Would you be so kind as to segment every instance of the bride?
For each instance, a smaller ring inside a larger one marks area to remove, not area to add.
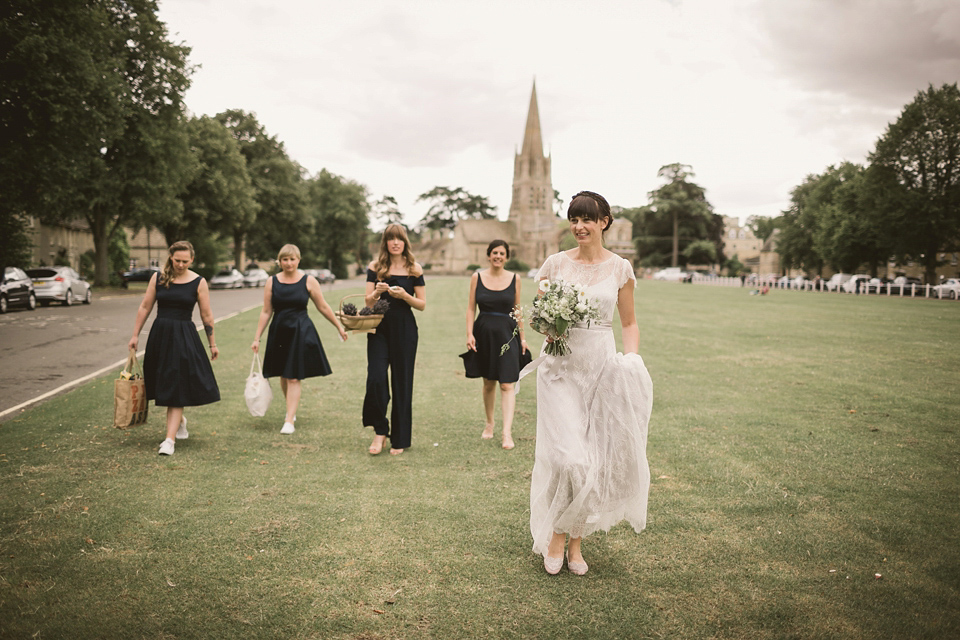
[[[556,575],[562,569],[565,545],[568,570],[581,576],[589,569],[581,552],[581,538],[625,520],[638,532],[645,528],[650,474],[646,456],[648,423],[652,406],[652,381],[638,352],[639,334],[634,308],[635,275],[629,262],[603,247],[603,234],[614,221],[608,203],[601,195],[584,190],[571,199],[567,216],[578,247],[549,256],[539,271],[537,278],[579,283],[599,309],[601,318],[588,326],[576,325],[569,330],[570,355],[558,357],[543,355],[530,366],[537,367],[537,431],[535,463],[532,475],[530,524],[534,552],[543,555],[546,572]],[[617,353],[612,324],[615,309],[619,312],[624,353]]]

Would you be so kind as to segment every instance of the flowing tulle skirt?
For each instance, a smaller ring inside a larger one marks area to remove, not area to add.
[[[553,532],[582,537],[601,530],[606,531],[624,519],[638,532],[645,528],[650,477],[646,454],[648,426],[652,405],[652,382],[640,355],[617,353],[613,333],[610,327],[570,329],[570,355],[558,358],[547,356],[537,370],[538,411],[536,455],[531,484],[531,512],[530,523],[534,553],[545,554]]]

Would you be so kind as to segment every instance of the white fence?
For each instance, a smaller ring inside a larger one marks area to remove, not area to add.
[[[852,292],[845,291],[842,285],[830,291],[826,287],[826,281],[815,282],[808,279],[798,286],[792,283],[779,284],[778,280],[752,279],[742,279],[738,277],[710,276],[694,274],[691,281],[694,284],[725,287],[740,287],[754,289],[761,289],[766,286],[769,290],[784,289],[799,291],[809,291],[847,294]],[[944,289],[937,290],[934,285],[926,285],[906,284],[902,285],[886,283],[878,285],[874,284],[861,283],[858,294],[863,295],[880,295],[894,297],[929,298],[940,299],[952,299],[948,290]],[[955,299],[960,300],[960,296],[954,296]]]

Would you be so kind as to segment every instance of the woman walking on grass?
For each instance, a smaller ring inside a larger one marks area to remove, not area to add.
[[[483,378],[482,392],[486,421],[481,438],[492,439],[494,434],[494,413],[497,385],[501,392],[502,432],[502,448],[513,449],[512,427],[515,405],[515,385],[523,365],[531,361],[522,326],[518,327],[510,312],[521,303],[521,283],[517,275],[503,269],[509,255],[509,246],[504,240],[496,239],[489,244],[487,250],[489,268],[475,273],[471,276],[466,316],[466,343],[468,351],[462,355],[467,378]],[[519,347],[502,352],[502,346],[510,341]],[[476,315],[477,306],[480,312]]]
[[[220,395],[210,362],[218,357],[219,353],[214,337],[214,320],[209,301],[209,291],[206,280],[190,269],[195,256],[193,246],[188,241],[178,241],[168,248],[169,257],[162,272],[153,275],[137,313],[133,335],[128,344],[128,348],[135,351],[138,345],[139,335],[156,302],[158,309],[157,315],[148,337],[143,366],[147,400],[154,400],[156,406],[166,406],[166,438],[160,445],[158,453],[162,455],[173,455],[176,441],[189,438],[183,407],[210,404],[220,400]],[[194,305],[198,305],[211,353],[208,359],[192,319]]]
[[[603,233],[614,222],[606,199],[587,190],[572,197],[567,216],[578,247],[549,256],[537,274],[539,279],[583,285],[589,300],[600,310],[600,320],[574,325],[568,332],[569,355],[542,355],[537,373],[537,439],[530,500],[531,508],[530,523],[534,552],[542,554],[546,571],[554,575],[562,569],[565,548],[570,572],[582,576],[588,568],[581,551],[581,538],[626,520],[639,532],[646,526],[649,471],[646,455],[648,423],[652,405],[652,381],[638,352],[639,334],[634,308],[635,275],[629,262],[603,247]],[[614,312],[619,312],[624,353],[617,353],[612,324]]]
[[[387,297],[390,306],[374,333],[368,334],[367,351],[368,366],[366,388],[362,412],[363,424],[374,428],[376,434],[368,450],[372,456],[380,453],[388,436],[391,443],[390,455],[398,455],[411,445],[413,380],[418,338],[418,327],[411,309],[425,310],[425,285],[422,267],[416,262],[404,227],[398,224],[389,224],[383,232],[378,258],[368,265],[365,298],[366,307],[372,307],[382,297]],[[391,399],[392,390],[391,418],[387,420],[387,406]],[[391,372],[388,385],[388,367]]]
[[[342,341],[348,338],[330,306],[324,299],[319,281],[299,270],[300,252],[297,246],[288,243],[282,247],[278,255],[281,272],[268,280],[264,289],[264,301],[251,349],[258,354],[262,334],[272,315],[263,365],[263,374],[266,378],[279,376],[286,403],[285,421],[279,433],[286,435],[294,434],[297,411],[301,396],[301,381],[307,377],[324,376],[332,373],[317,331],[307,312],[307,306],[311,299],[319,311],[337,330]]]

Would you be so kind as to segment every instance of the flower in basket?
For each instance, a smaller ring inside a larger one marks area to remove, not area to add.
[[[546,344],[545,350],[548,355],[559,356],[569,355],[568,332],[570,327],[585,321],[589,327],[590,321],[600,319],[599,308],[587,297],[585,288],[580,284],[567,283],[559,279],[551,281],[545,278],[539,282],[539,294],[529,309],[530,325],[536,331],[553,339]],[[518,305],[510,315],[519,323],[523,322],[524,309]],[[501,355],[509,349],[509,342],[501,347]],[[519,331],[516,327],[514,335]]]

